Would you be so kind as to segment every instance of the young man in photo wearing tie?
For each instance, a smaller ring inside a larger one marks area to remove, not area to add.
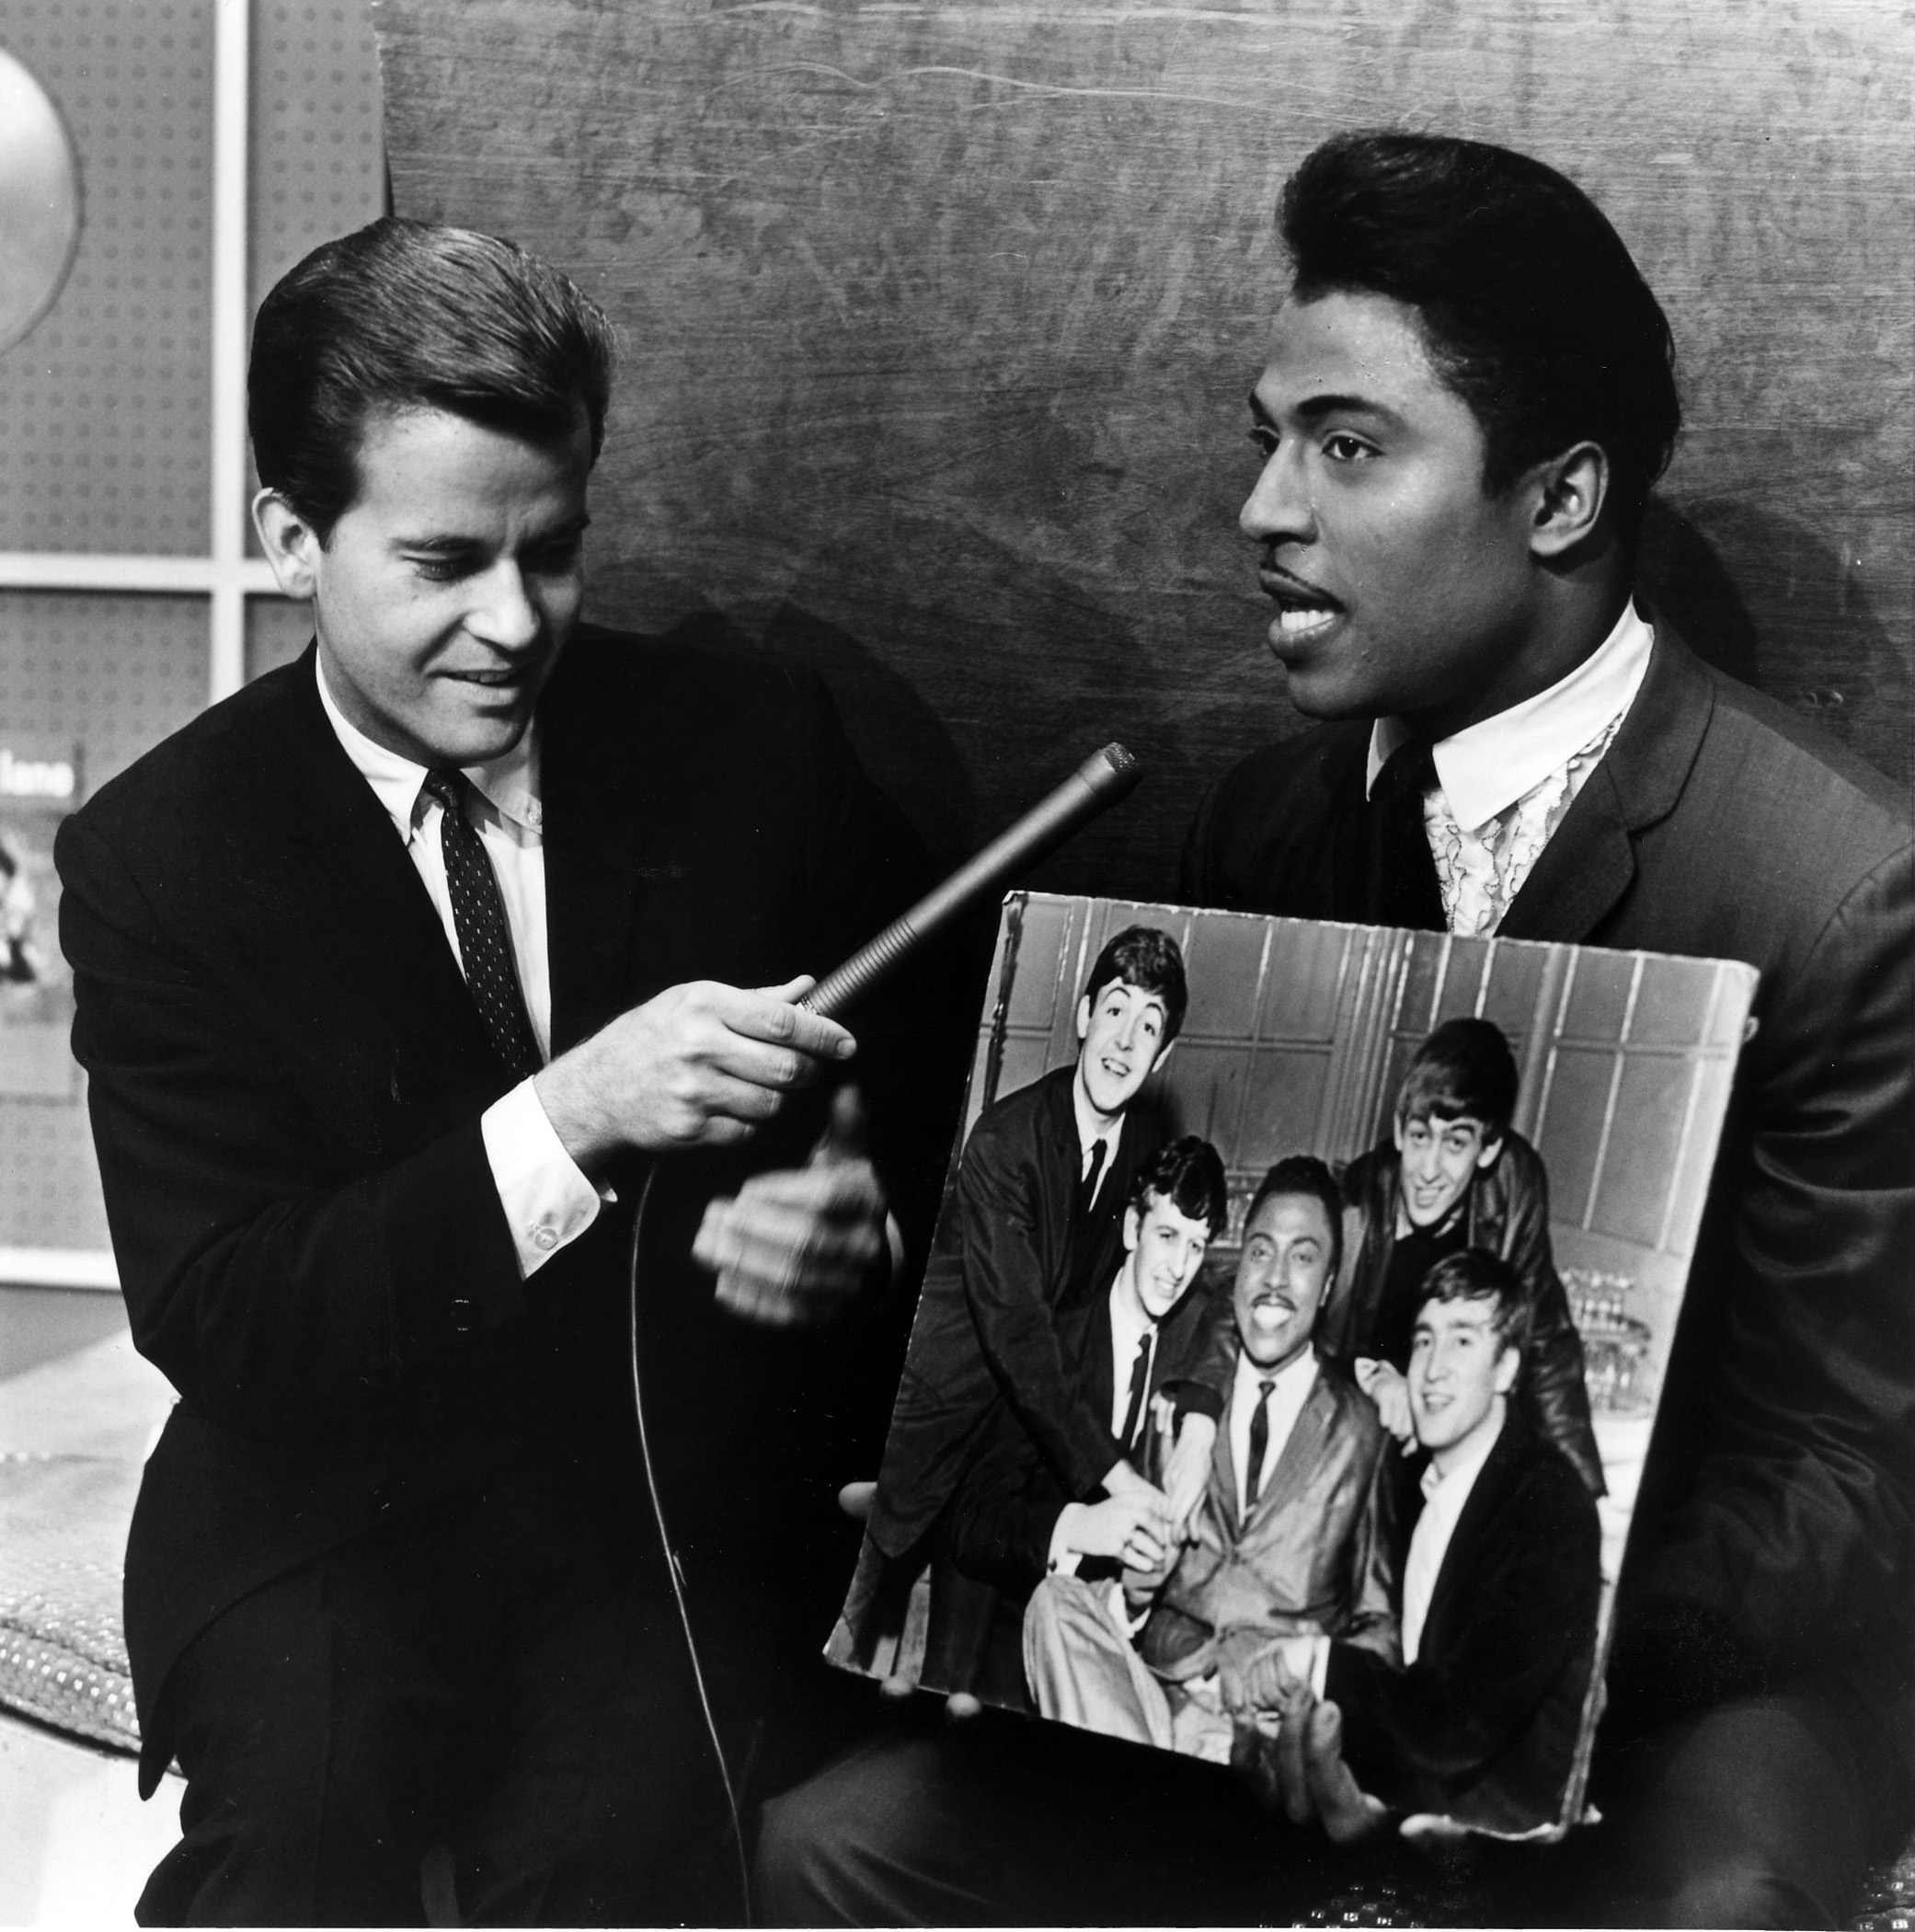
[[[1063,1345],[1059,1324],[1107,1286],[1121,1257],[1125,1213],[1138,1172],[1162,1141],[1161,1128],[1141,1097],[1145,1083],[1173,1048],[1188,997],[1178,944],[1159,927],[1137,926],[1113,936],[1092,966],[1075,1013],[1078,1059],[995,1102],[980,1115],[968,1138],[926,1273],[867,1528],[868,1542],[841,1634],[856,1655],[900,1610],[888,1583],[913,1572],[1001,1403],[1009,1407],[1072,1499],[1126,1494],[1156,1507],[1164,1499],[1124,1455],[1104,1409],[1083,1394]],[[947,1690],[968,1689],[995,1604],[942,1561],[934,1581],[923,1681]]]
[[[1105,1415],[1126,1460],[1139,1471],[1158,1466],[1150,1439],[1166,1385],[1182,1376],[1209,1324],[1205,1297],[1193,1293],[1207,1248],[1226,1225],[1228,1202],[1222,1165],[1210,1144],[1188,1135],[1165,1144],[1140,1169],[1122,1219],[1125,1257],[1107,1293],[1060,1320],[1060,1336],[1081,1397]],[[950,1503],[948,1546],[956,1569],[1000,1591],[991,1656],[974,1688],[990,1702],[1026,1704],[1022,1629],[1030,1592],[1047,1576],[1063,1576],[1113,1588],[1120,1562],[1159,1564],[1173,1547],[1166,1511],[1147,1490],[1072,1499],[1015,1412],[1007,1405],[997,1412],[987,1443]]]

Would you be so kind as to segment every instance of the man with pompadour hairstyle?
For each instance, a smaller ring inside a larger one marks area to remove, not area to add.
[[[860,1150],[848,1090],[825,1121],[802,1093],[854,1052],[849,1031],[797,1006],[808,980],[877,930],[922,882],[915,840],[865,777],[815,682],[703,634],[645,639],[580,624],[588,488],[611,390],[610,326],[568,280],[505,240],[390,219],[315,250],[266,298],[249,374],[260,540],[283,592],[314,605],[309,651],[208,711],[103,788],[61,828],[62,922],[108,1213],[134,1340],[180,1393],[143,1476],[126,1561],[126,1625],[149,1794],[175,1754],[187,1776],[181,1835],[137,1907],[143,1923],[417,1924],[427,1906],[478,1922],[635,1923],[733,1914],[725,1791],[705,1732],[711,1718],[733,1763],[803,1763],[802,1687],[851,1549],[834,1547],[831,1475],[859,1452],[858,1354],[843,1330],[785,1334],[849,1314],[885,1271],[887,1192]],[[758,1168],[697,1220],[716,1150],[750,1144]],[[639,1308],[628,1307],[625,1263],[648,1172],[658,1173]],[[649,1517],[632,1397],[642,1367],[651,1454],[671,1546]],[[714,1672],[701,1683],[679,1630],[674,1576],[690,1589]],[[880,1055],[858,1067],[876,1111],[889,1099]]]
[[[1645,1924],[1836,1923],[1848,1913],[1865,1861],[1904,1840],[1915,1812],[1915,1604],[1908,1257],[1915,1244],[1909,1011],[1915,1010],[1915,902],[1907,806],[1886,781],[1773,702],[1703,664],[1636,591],[1635,550],[1646,493],[1667,465],[1680,422],[1668,324],[1615,229],[1577,187],[1540,162],[1483,143],[1389,132],[1339,135],[1313,152],[1285,187],[1279,222],[1292,276],[1251,407],[1262,466],[1241,515],[1275,612],[1268,637],[1293,705],[1318,727],[1248,758],[1217,782],[1190,831],[1182,896],[1194,904],[1748,960],[1761,975],[1622,1579],[1594,1795],[1609,1823],[1569,1847],[1598,1889],[1573,1906]],[[1360,1831],[1361,1811],[1331,1805],[1326,1822]]]
[[[1244,511],[1291,703],[1319,727],[1254,754],[1218,780],[1191,827],[1180,896],[1192,905],[1746,960],[1762,973],[1623,1577],[1594,1794],[1607,1823],[1515,1864],[1495,1913],[1503,1923],[1839,1924],[1868,1860],[1906,1841],[1915,1811],[1915,1390],[1906,1271],[1915,1242],[1914,890],[1907,807],[1888,783],[1778,705],[1710,669],[1635,592],[1635,550],[1647,494],[1668,463],[1680,421],[1669,325],[1615,228],[1579,188],[1542,162],[1482,142],[1390,131],[1338,134],[1306,155],[1284,190],[1279,224],[1292,274],[1251,408],[1260,468]],[[929,1915],[1166,1921],[1279,1918],[1359,1876],[1331,1842],[1373,1834],[1384,1821],[1336,1756],[1328,1706],[1312,1714],[1309,1775],[1286,1796],[1328,1833],[1253,1820],[1175,1761],[1076,1738],[914,1737],[896,1752],[880,1811],[790,1805],[761,1864],[808,1923]]]

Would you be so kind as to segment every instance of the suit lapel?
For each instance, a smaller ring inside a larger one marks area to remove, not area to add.
[[[1635,876],[1633,834],[1666,815],[1680,795],[1713,710],[1713,690],[1701,666],[1672,629],[1653,617],[1657,638],[1645,680],[1611,748],[1590,775],[1498,926],[1498,937],[1577,942],[1586,938],[1619,903]]]
[[[311,649],[291,673],[283,711],[284,737],[261,734],[257,833],[272,849],[262,852],[261,890],[279,901],[282,920],[263,921],[258,937],[279,955],[270,972],[286,984],[290,1010],[309,1014],[316,1028],[330,1025],[322,1016],[343,1003],[364,1015],[393,1041],[392,1087],[466,1091],[475,1081],[503,1080],[429,894],[385,810],[341,746],[320,705]],[[292,854],[296,892],[271,890],[272,879],[286,877],[285,849]],[[308,983],[304,996],[291,983],[296,976]]]
[[[1525,1449],[1520,1420],[1512,1406],[1506,1412],[1504,1424],[1470,1491],[1455,1524],[1432,1587],[1419,1654],[1441,1650],[1450,1606],[1519,1475]]]
[[[650,817],[645,810],[642,774],[607,749],[603,719],[569,701],[563,660],[541,710],[541,776],[554,1052],[562,1052],[606,1023],[630,1002],[633,937],[640,920]]]
[[[1101,1419],[1112,1415],[1116,1391],[1115,1367],[1112,1355],[1113,1342],[1108,1292],[1094,1296],[1087,1327],[1086,1389],[1095,1412]]]

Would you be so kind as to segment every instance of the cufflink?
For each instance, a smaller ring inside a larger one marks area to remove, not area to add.
[[[549,1252],[556,1248],[558,1242],[558,1234],[547,1225],[537,1225],[528,1230],[529,1238],[533,1246],[542,1252]]]

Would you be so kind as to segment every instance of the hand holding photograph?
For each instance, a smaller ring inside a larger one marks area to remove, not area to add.
[[[1555,1838],[1582,1816],[1615,1581],[1757,975],[1740,963],[1017,893],[1006,902],[955,1158],[856,1574],[826,1655],[840,1666],[1227,1765],[1276,1804],[1327,1770],[1378,1812],[1506,1837]]]

